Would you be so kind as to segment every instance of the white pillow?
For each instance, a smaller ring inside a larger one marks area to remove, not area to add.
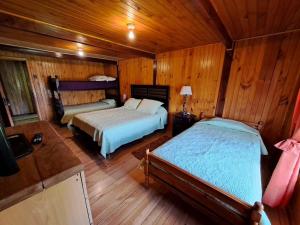
[[[90,81],[113,81],[117,79],[114,77],[112,77],[104,75],[95,75],[88,78]]]
[[[90,81],[106,81],[107,77],[104,75],[95,75],[88,78]]]
[[[99,101],[112,105],[115,105],[116,103],[117,102],[113,99],[103,99]]]
[[[137,108],[141,101],[140,99],[130,98],[125,102],[124,107],[124,108],[129,109],[137,109]]]
[[[106,81],[115,81],[117,79],[114,77],[106,76]]]
[[[151,114],[155,114],[158,110],[161,105],[163,105],[163,103],[162,102],[148,99],[143,99],[139,105],[137,109],[137,111],[138,111]]]

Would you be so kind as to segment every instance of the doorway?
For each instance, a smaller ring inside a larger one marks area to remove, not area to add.
[[[6,126],[12,126],[32,122],[39,120],[37,113],[36,106],[33,95],[32,89],[29,78],[29,74],[25,60],[4,60],[0,59],[0,86],[1,104],[0,102],[2,120]]]

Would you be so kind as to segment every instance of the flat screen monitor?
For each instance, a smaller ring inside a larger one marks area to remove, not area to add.
[[[18,172],[19,170],[18,163],[17,165],[16,159],[11,148],[6,136],[5,131],[5,130],[2,124],[0,122],[0,176],[9,176],[14,174]]]

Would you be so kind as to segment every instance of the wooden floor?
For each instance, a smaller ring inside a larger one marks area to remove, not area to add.
[[[83,140],[73,137],[72,133],[66,128],[55,126],[56,130],[61,134],[67,144],[80,159],[84,165],[86,177],[88,193],[90,201],[92,213],[95,225],[114,224],[194,224],[209,225],[213,224],[209,220],[180,199],[153,182],[150,189],[145,189],[143,185],[144,177],[143,172],[139,167],[139,161],[130,153],[134,150],[161,137],[162,133],[156,133],[126,146],[117,151],[109,160],[105,160],[97,154],[97,146]],[[267,209],[267,213],[272,222],[272,225],[287,225],[289,224],[285,210],[275,210]]]

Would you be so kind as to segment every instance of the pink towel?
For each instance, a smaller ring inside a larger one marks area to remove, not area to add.
[[[295,185],[297,181],[300,167],[300,90],[299,90],[297,99],[292,120],[291,128],[292,138],[278,143],[275,146],[283,151],[274,171],[271,178],[263,197],[263,203],[272,207],[283,206],[287,204],[293,193]]]
[[[285,206],[288,202],[292,195],[295,185],[297,181],[300,164],[300,143],[293,139],[288,139],[280,142],[275,145],[275,146],[283,151],[279,161],[273,173],[270,181],[264,194],[263,199],[263,203],[272,207]]]

